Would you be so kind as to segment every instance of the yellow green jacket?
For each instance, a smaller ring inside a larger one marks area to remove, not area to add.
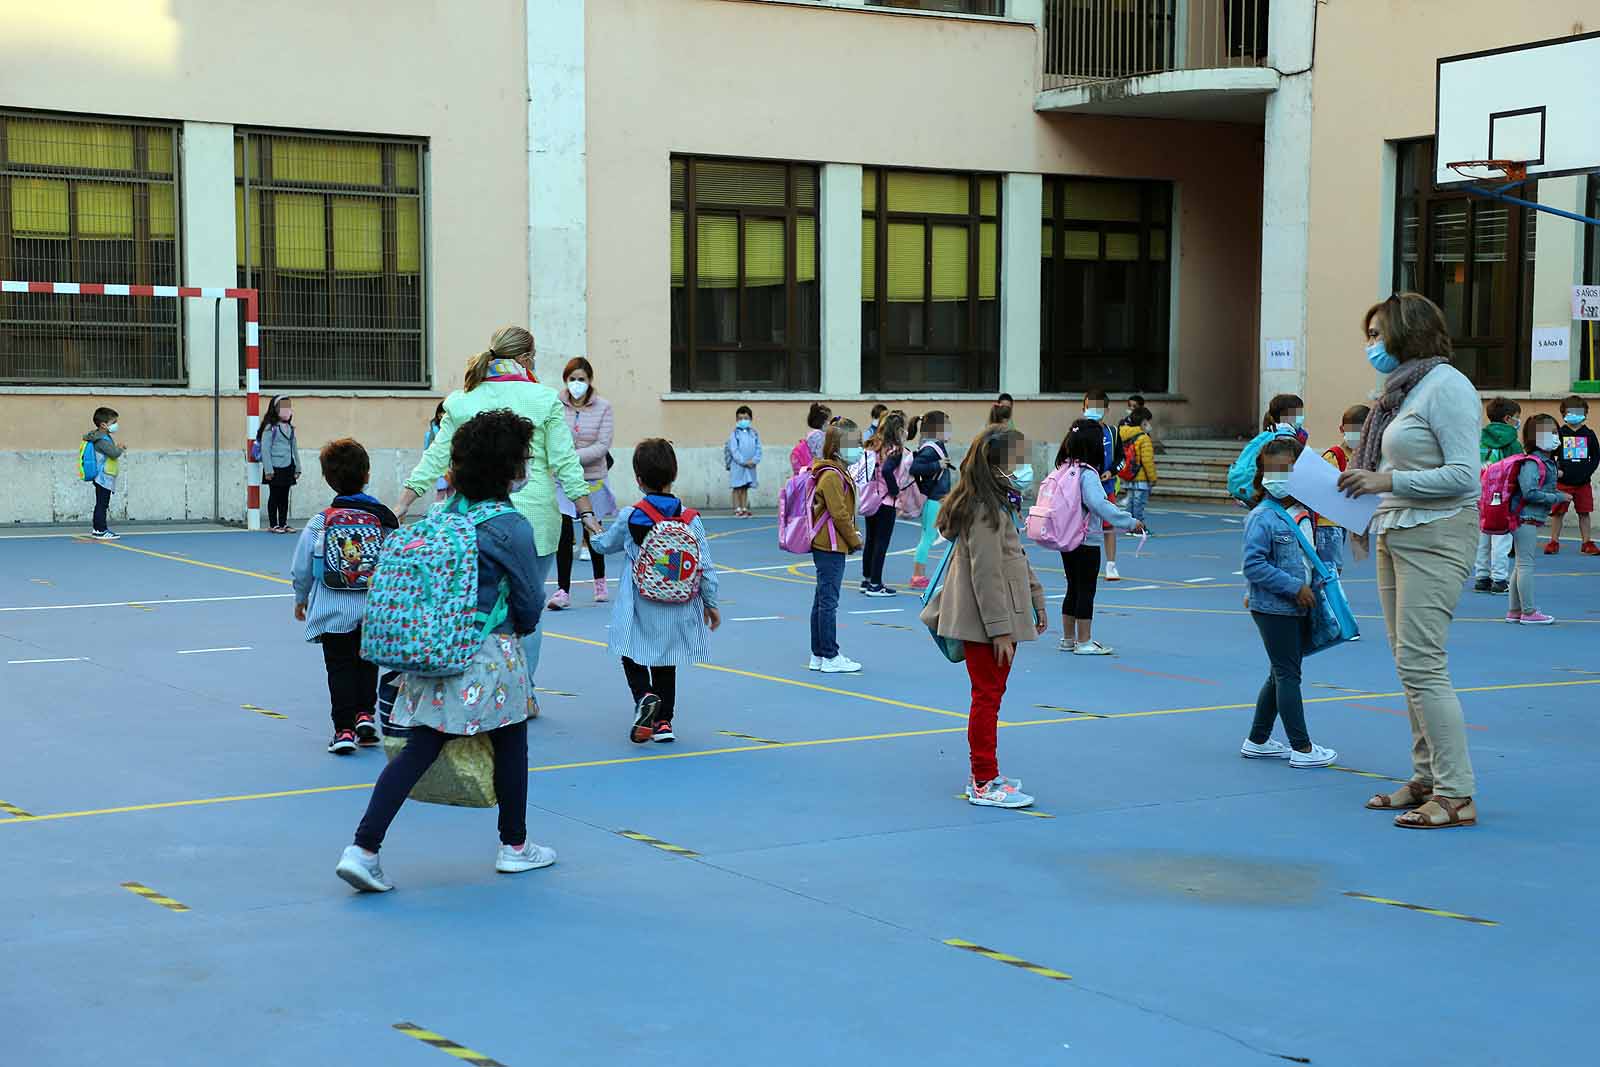
[[[1136,426],[1118,426],[1119,450],[1118,463],[1120,468],[1122,461],[1122,454],[1127,443],[1138,435],[1136,451],[1139,467],[1134,481],[1154,484],[1158,479],[1153,442],[1150,434]]]
[[[523,380],[484,381],[471,391],[456,390],[444,400],[445,411],[438,430],[404,485],[420,497],[426,497],[449,468],[451,444],[456,429],[481,412],[504,408],[529,419],[535,425],[527,469],[527,484],[510,498],[512,504],[532,525],[539,555],[556,553],[559,542],[561,522],[555,495],[555,480],[559,480],[567,496],[574,501],[590,494],[557,393],[545,385]]]

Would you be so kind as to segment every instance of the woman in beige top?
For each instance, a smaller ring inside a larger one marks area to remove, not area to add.
[[[1382,493],[1369,533],[1376,538],[1377,581],[1389,640],[1406,698],[1413,738],[1411,780],[1392,793],[1374,795],[1365,806],[1377,810],[1403,810],[1394,821],[1399,827],[1428,829],[1475,824],[1474,781],[1461,707],[1448,672],[1446,637],[1473,561],[1477,534],[1480,402],[1474,385],[1449,363],[1452,349],[1443,313],[1420,293],[1399,293],[1368,310],[1364,320],[1370,363],[1388,378],[1365,423],[1358,456],[1340,477],[1338,486],[1350,496]]]

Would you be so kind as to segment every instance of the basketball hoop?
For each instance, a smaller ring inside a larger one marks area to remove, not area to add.
[[[1519,182],[1527,178],[1527,165],[1523,162],[1501,159],[1473,160],[1447,163],[1448,168],[1466,178],[1482,181],[1492,180],[1497,171],[1506,181]],[[1473,170],[1485,173],[1471,173]]]

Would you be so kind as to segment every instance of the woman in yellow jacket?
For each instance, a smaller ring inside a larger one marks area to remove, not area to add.
[[[811,655],[808,669],[828,673],[853,673],[861,671],[861,664],[842,654],[837,643],[837,612],[847,555],[860,549],[862,540],[855,524],[856,487],[847,467],[861,459],[862,436],[854,421],[842,418],[826,430],[820,454],[811,465],[815,488],[812,500],[812,525],[821,524],[811,544],[816,573],[816,585],[811,614]]]

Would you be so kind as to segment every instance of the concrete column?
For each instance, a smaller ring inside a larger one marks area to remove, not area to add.
[[[1308,270],[1311,162],[1312,78],[1310,71],[1315,20],[1315,0],[1294,0],[1272,6],[1269,25],[1269,63],[1283,75],[1279,88],[1267,98],[1265,117],[1261,278],[1261,331],[1259,349],[1260,402],[1279,392],[1304,393],[1307,361]],[[1294,356],[1289,366],[1269,366],[1269,352],[1288,344]]]
[[[820,232],[821,338],[821,392],[828,396],[858,395],[861,391],[862,211],[862,166],[850,164],[825,164],[821,170]]]
[[[1041,304],[1040,265],[1040,207],[1042,196],[1042,175],[1010,172],[1003,178],[1000,245],[1000,390],[1018,396],[1038,394],[1040,387],[1040,326]]]
[[[208,287],[234,287],[237,283],[237,251],[234,158],[234,131],[232,125],[185,121],[182,138],[181,169],[181,229],[184,250],[182,285]],[[216,326],[215,300],[186,300],[185,348],[190,388],[210,392],[215,382],[213,352]],[[220,342],[220,375],[223,390],[237,389],[242,362],[235,301],[221,301]],[[237,426],[226,426],[226,440],[231,441],[239,435]]]
[[[1540,212],[1537,220],[1532,328],[1556,327],[1568,330],[1569,359],[1567,363],[1534,361],[1531,365],[1530,388],[1534,394],[1567,394],[1581,373],[1579,346],[1583,332],[1572,319],[1572,285],[1583,283],[1583,257],[1586,228],[1583,224]],[[1581,214],[1585,213],[1586,182],[1582,176],[1539,180],[1538,200],[1541,204]]]
[[[530,303],[528,324],[536,339],[538,374],[543,381],[555,381],[563,364],[573,356],[587,354],[587,264],[585,9],[583,0],[540,0],[526,5],[528,120],[528,175]]]

